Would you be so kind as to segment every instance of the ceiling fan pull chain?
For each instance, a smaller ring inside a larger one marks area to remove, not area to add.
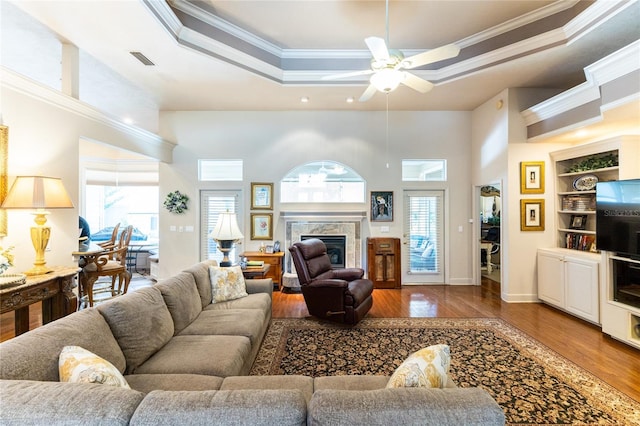
[[[387,159],[386,165],[387,170],[389,167],[389,93],[386,93],[386,161]]]

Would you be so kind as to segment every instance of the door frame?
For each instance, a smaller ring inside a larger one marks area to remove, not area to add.
[[[479,217],[481,193],[481,188],[488,185],[499,185],[500,189],[502,206],[504,206],[503,199],[503,191],[504,185],[502,180],[499,181],[480,185],[475,185],[473,188],[473,195],[472,210],[474,213],[472,217],[473,224],[472,229],[473,248],[475,255],[472,255],[472,269],[473,267],[472,282],[476,285],[481,285],[482,274],[481,265],[480,247],[481,227],[482,225]],[[502,265],[503,254],[502,247],[502,237],[503,223],[501,218],[500,228],[501,236],[500,265]],[[502,274],[503,269],[500,267],[500,278],[501,284],[503,279]]]
[[[449,207],[448,190],[445,188],[426,188],[424,189],[404,189],[402,196],[402,205],[403,209],[402,224],[403,233],[402,234],[402,245],[407,246],[410,242],[407,240],[409,233],[407,229],[407,224],[405,220],[406,214],[405,210],[407,206],[405,204],[407,194],[425,192],[437,192],[442,194],[442,223],[441,260],[440,265],[442,270],[438,275],[442,276],[442,281],[424,282],[412,282],[411,277],[408,273],[410,259],[403,255],[402,258],[402,285],[444,285],[448,284],[449,278],[449,256],[447,255],[449,248],[448,215]]]

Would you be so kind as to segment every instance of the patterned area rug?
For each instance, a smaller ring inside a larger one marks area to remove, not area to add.
[[[640,425],[640,404],[500,319],[469,319],[413,318],[409,319],[365,319],[353,328],[309,319],[273,319],[250,375],[288,375],[301,374],[315,377],[331,375],[370,374],[390,376],[408,355],[425,346],[442,343],[450,345],[452,361],[450,375],[459,387],[480,387],[486,389],[504,410],[508,424],[589,424]]]

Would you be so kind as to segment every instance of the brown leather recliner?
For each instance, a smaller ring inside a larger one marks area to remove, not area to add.
[[[360,268],[353,268],[333,269],[324,244],[320,239],[308,239],[303,241],[294,243],[289,249],[294,263],[301,288],[309,313],[322,319],[349,324],[355,324],[363,318],[372,306],[373,300],[372,296],[373,284],[371,280],[362,278],[364,274],[364,270]]]

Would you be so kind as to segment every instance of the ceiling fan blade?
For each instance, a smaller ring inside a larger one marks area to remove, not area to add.
[[[389,60],[389,54],[388,49],[385,42],[382,38],[371,36],[364,39],[375,60],[379,62],[385,62]]]
[[[433,83],[416,76],[408,72],[404,72],[405,78],[400,82],[403,84],[421,93],[425,93],[429,91],[434,87]]]
[[[359,99],[360,102],[365,102],[369,100],[375,93],[377,90],[373,84],[370,84],[367,89],[363,93]]]
[[[362,75],[366,75],[371,74],[375,71],[372,70],[361,70],[363,71],[358,71],[345,73],[330,75],[324,76],[320,79],[325,80],[331,80],[344,78]]]
[[[406,58],[401,62],[404,69],[410,69],[447,59],[457,56],[460,52],[460,48],[454,44],[450,44]]]

